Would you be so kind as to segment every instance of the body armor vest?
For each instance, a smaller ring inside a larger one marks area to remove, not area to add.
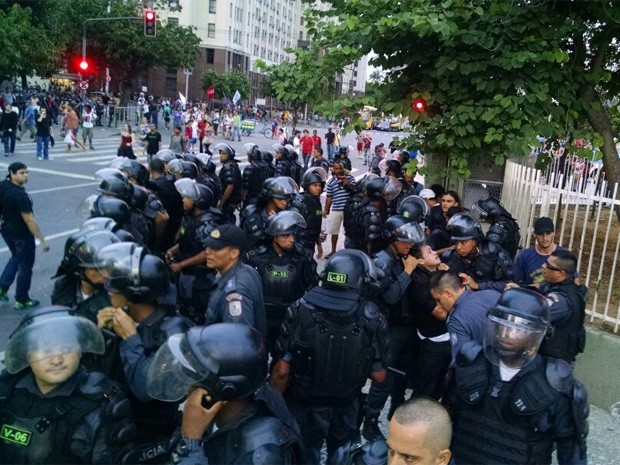
[[[355,194],[350,197],[346,203],[343,215],[343,224],[345,232],[345,236],[353,242],[353,238],[355,233],[355,216],[359,207],[364,201],[368,201],[367,197],[361,195]]]
[[[584,327],[585,309],[585,296],[579,295],[578,290],[581,286],[578,286],[573,283],[565,283],[551,286],[548,292],[557,292],[563,294],[567,300],[571,311],[570,319],[564,324],[557,326],[553,326],[552,335],[545,338],[542,343],[538,353],[544,356],[562,359],[571,362],[575,360],[576,355],[582,352],[585,348],[586,332]]]
[[[219,174],[219,178],[221,182],[222,190],[222,194],[228,185],[233,185],[233,190],[226,204],[237,205],[241,198],[241,173],[238,165],[236,161],[229,160],[223,164]]]
[[[290,209],[299,213],[306,221],[306,228],[298,228],[296,236],[296,242],[301,244],[308,249],[313,249],[318,241],[320,236],[322,224],[322,207],[320,199],[308,193],[297,195],[293,201]]]
[[[222,193],[222,186],[219,176],[207,174],[196,180],[197,182],[207,187],[212,191],[213,197],[212,206],[215,207],[221,197]]]
[[[391,251],[384,249],[376,254],[377,263],[384,274],[380,288],[384,288],[383,284],[388,282],[395,281],[405,268],[398,256]],[[379,292],[377,302],[381,310],[386,317],[390,325],[409,324],[412,320],[413,316],[404,307],[401,300],[394,304],[390,304],[386,303]]]
[[[374,349],[372,345],[373,336],[381,318],[373,305],[373,311],[367,311],[368,302],[360,300],[357,308],[350,314],[319,309],[302,298],[299,303],[299,314],[300,322],[297,326],[297,333],[293,335],[290,350],[293,358],[291,362],[294,381],[294,395],[298,400],[314,404],[335,405],[357,395],[369,376],[374,356]]]
[[[253,246],[264,243],[267,238],[265,231],[265,224],[268,218],[264,208],[259,208],[255,205],[250,205],[243,210],[240,227],[246,232],[249,243]]]

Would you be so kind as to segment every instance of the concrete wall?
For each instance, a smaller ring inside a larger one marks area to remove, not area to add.
[[[591,328],[587,328],[586,351],[577,357],[575,375],[588,389],[591,403],[608,411],[613,404],[620,402],[620,336],[608,333]]]

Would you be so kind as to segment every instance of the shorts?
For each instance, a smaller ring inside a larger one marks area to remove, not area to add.
[[[357,151],[361,152],[363,150],[364,146],[363,142],[357,142]]]
[[[327,235],[338,235],[342,226],[344,211],[334,211],[332,210],[328,216],[327,220],[326,231]]]

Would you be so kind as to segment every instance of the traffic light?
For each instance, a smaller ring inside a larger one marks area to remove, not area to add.
[[[85,72],[88,71],[89,67],[89,63],[86,59],[82,59],[79,63],[79,67],[81,71]]]
[[[420,97],[416,99],[415,99],[412,104],[412,108],[416,111],[420,113],[426,110],[427,106],[427,104],[426,100]]]
[[[156,24],[157,16],[154,10],[146,9],[144,12],[144,32],[145,36],[154,37],[156,36]]]

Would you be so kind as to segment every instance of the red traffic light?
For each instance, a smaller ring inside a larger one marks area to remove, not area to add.
[[[89,65],[88,61],[85,60],[81,60],[79,64],[79,68],[83,71],[84,71],[88,70],[89,66]]]
[[[426,110],[427,106],[427,102],[422,98],[420,97],[413,101],[412,106],[413,109],[418,112],[422,112]]]
[[[153,37],[156,36],[156,28],[157,16],[155,11],[146,9],[148,10],[144,10],[144,32],[145,36]]]

